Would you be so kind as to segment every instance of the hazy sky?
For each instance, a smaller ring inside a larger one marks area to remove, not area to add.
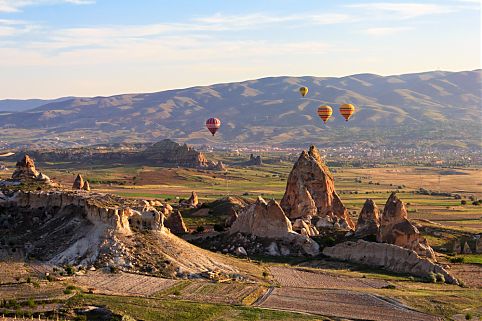
[[[358,73],[396,74],[434,70],[471,70],[481,68],[481,4],[479,0],[403,1],[242,0],[175,0],[0,0],[0,98],[50,98],[70,95],[81,96],[108,95],[120,93],[144,92],[281,75],[341,76]]]

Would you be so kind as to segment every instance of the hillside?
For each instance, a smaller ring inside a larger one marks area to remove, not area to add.
[[[421,142],[438,146],[480,147],[481,83],[482,70],[458,72],[437,71],[384,77],[372,74],[361,74],[338,78],[328,77],[273,77],[236,83],[231,83],[143,94],[127,94],[108,97],[74,98],[63,101],[51,102],[24,112],[4,113],[0,120],[0,133],[4,142],[10,146],[29,143],[62,147],[67,145],[105,143],[152,141],[164,138],[171,138],[193,144],[209,143],[224,144],[240,143],[245,144],[252,143],[294,145],[307,141],[319,144],[340,144],[346,142],[369,142],[374,145],[393,144],[416,144]],[[345,123],[337,110],[340,102],[349,102],[357,105],[357,111],[349,123]],[[324,126],[316,114],[316,109],[321,103],[333,105],[334,117]],[[211,116],[219,117],[222,121],[222,127],[214,139],[204,127],[204,121]],[[308,86],[310,91],[304,99],[298,93],[299,86]]]

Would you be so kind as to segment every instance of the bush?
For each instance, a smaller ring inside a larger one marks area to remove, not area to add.
[[[216,224],[213,226],[214,230],[214,231],[219,232],[223,232],[225,229],[223,225],[221,224]]]
[[[467,313],[465,316],[466,321],[467,320],[471,320],[473,316],[472,315],[471,313]]]
[[[267,278],[269,275],[270,274],[266,271],[263,271],[262,274],[263,278]]]
[[[30,308],[35,308],[37,305],[33,299],[31,298],[29,298],[27,302],[27,306]]]
[[[449,258],[449,261],[452,263],[464,263],[464,257],[459,257],[461,256],[457,257]]]
[[[65,294],[72,294],[73,292],[73,291],[69,289],[66,289],[62,292]]]
[[[465,200],[461,200],[461,205],[466,205],[467,203],[467,201]]]
[[[31,279],[29,276],[26,281],[27,283],[31,283]]]
[[[384,289],[396,289],[396,286],[393,284],[388,284],[388,285],[381,287]]]
[[[65,270],[67,274],[67,275],[71,276],[74,275],[75,270],[74,269],[71,265],[68,265],[65,269]]]
[[[427,278],[427,281],[430,283],[435,283],[437,282],[437,278],[435,274],[436,273],[430,272]]]
[[[203,225],[199,225],[198,227],[197,225],[196,231],[199,233],[201,233],[205,231],[205,227]]]
[[[437,273],[436,276],[437,282],[444,283],[445,283],[445,278],[443,274],[439,273]]]

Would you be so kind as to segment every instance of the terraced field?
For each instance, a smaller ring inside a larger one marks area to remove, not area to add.
[[[160,278],[134,274],[129,274],[121,272],[116,274],[105,273],[96,271],[96,272],[81,276],[74,277],[73,281],[78,285],[94,293],[120,295],[146,296],[150,296],[156,293],[172,286],[179,282],[178,280]]]

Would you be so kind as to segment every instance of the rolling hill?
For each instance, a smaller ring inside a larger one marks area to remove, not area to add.
[[[420,142],[466,148],[480,148],[481,98],[481,82],[482,70],[457,72],[436,71],[392,76],[381,76],[373,74],[359,74],[339,78],[331,77],[272,77],[255,80],[142,94],[125,94],[108,97],[74,98],[46,103],[26,111],[16,112],[2,112],[0,119],[0,132],[4,143],[13,146],[32,144],[39,146],[59,146],[86,145],[101,143],[152,141],[169,138],[194,144],[210,143],[223,144],[264,144],[294,146],[306,142],[330,144],[340,144],[349,142],[375,144],[416,144]],[[357,105],[357,111],[347,124],[336,109],[341,102],[349,102]],[[331,104],[334,108],[334,117],[324,126],[316,114],[316,109],[321,104]],[[222,121],[222,127],[214,139],[203,126],[207,117],[219,117]],[[298,93],[299,86],[308,86],[310,91],[304,99]],[[3,110],[8,110],[6,101],[0,101]],[[10,100],[10,105],[21,103]]]

